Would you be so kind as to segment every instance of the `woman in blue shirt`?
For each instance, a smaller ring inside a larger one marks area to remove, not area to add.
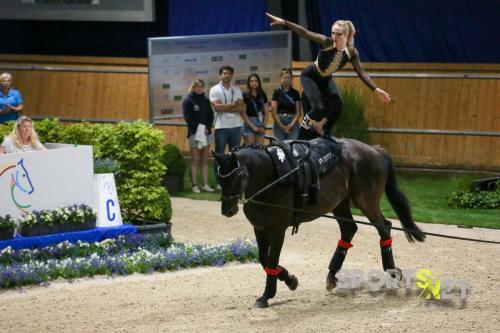
[[[12,75],[9,73],[4,73],[0,75],[0,124],[12,120],[16,120],[19,118],[19,114],[23,109],[23,101],[20,92],[16,90],[11,88],[12,84]]]

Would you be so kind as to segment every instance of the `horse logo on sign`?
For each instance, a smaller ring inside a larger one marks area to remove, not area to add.
[[[11,180],[9,185],[10,189],[11,199],[18,209],[24,213],[28,212],[25,210],[31,207],[31,203],[22,203],[20,199],[23,197],[30,196],[35,190],[30,178],[29,173],[24,164],[24,160],[22,159],[16,164],[8,164],[0,167],[0,178],[5,175],[10,175]]]

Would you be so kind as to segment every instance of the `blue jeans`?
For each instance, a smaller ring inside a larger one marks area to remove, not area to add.
[[[229,150],[240,145],[241,135],[241,127],[236,127],[232,128],[215,129],[215,136],[214,134],[215,142],[215,152],[221,155],[225,153],[226,144],[229,148]],[[218,167],[217,160],[214,160],[214,172],[216,176]]]
[[[295,123],[293,127],[290,129],[289,133],[285,133],[283,129],[278,125],[274,123],[273,129],[273,133],[276,138],[281,141],[286,140],[294,140],[298,139],[299,135],[300,127],[298,123]],[[281,121],[283,125],[287,125],[291,123],[296,115],[279,115],[280,121]]]

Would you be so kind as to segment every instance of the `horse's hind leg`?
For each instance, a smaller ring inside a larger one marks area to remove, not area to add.
[[[392,244],[391,229],[392,223],[383,217],[378,204],[377,205],[369,208],[364,207],[360,208],[370,221],[376,228],[379,234],[380,238],[380,242],[381,254],[383,269],[390,274],[392,278],[399,280],[401,279],[401,270],[395,266],[394,258],[393,257]]]
[[[351,241],[357,230],[357,225],[353,222],[341,219],[339,218],[353,219],[349,205],[349,199],[346,199],[340,203],[333,211],[335,217],[340,217],[336,220],[338,221],[341,233],[341,238],[338,242],[338,245],[329,264],[329,272],[327,277],[326,288],[327,290],[331,290],[336,287],[337,279],[335,275],[341,268],[346,256],[348,248],[352,247]]]
[[[266,273],[266,286],[263,295],[255,302],[255,307],[262,308],[268,307],[268,299],[272,298],[275,296],[277,288],[277,279],[284,281],[291,290],[295,290],[298,285],[298,280],[294,275],[290,275],[286,269],[278,264],[280,254],[284,240],[285,234],[285,230],[268,233],[269,232],[261,231],[254,229],[259,249],[259,260]]]

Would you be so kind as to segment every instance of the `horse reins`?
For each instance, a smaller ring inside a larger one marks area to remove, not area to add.
[[[235,174],[240,177],[242,169],[238,160],[237,162],[237,167],[236,167],[226,174],[221,174],[220,171],[220,166],[217,167],[217,176],[221,178],[228,178]],[[221,194],[220,200],[223,202],[240,199],[242,195],[242,194],[240,189],[240,193],[235,195],[229,196],[222,196]]]

